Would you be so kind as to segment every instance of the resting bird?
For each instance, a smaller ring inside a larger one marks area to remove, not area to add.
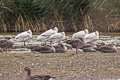
[[[50,36],[49,40],[56,40],[61,41],[59,40],[64,40],[66,36],[65,37],[65,32],[59,32],[61,33],[56,33]]]
[[[106,53],[116,53],[117,52],[117,48],[111,44],[107,44],[109,45],[104,45],[99,48],[100,51]]]
[[[74,39],[77,38],[84,38],[86,34],[87,35],[89,33],[88,29],[84,29],[86,30],[83,30],[73,34],[72,38]]]
[[[42,76],[38,75],[31,76],[31,69],[27,67],[26,66],[23,70],[23,72],[26,71],[27,73],[25,80],[56,80],[56,78],[54,77],[52,77],[48,75],[42,75],[44,76],[40,75]]]
[[[86,35],[85,38],[87,40],[95,40],[99,39],[99,32],[97,31],[95,32],[93,32]]]
[[[67,47],[63,44],[58,44],[52,47],[56,48],[55,49],[55,52],[58,53],[65,53],[67,51]]]
[[[10,38],[6,39],[0,40],[0,47],[2,50],[2,52],[6,51],[7,54],[8,48],[10,48],[14,45],[14,41]]]
[[[78,38],[78,39],[71,40],[67,40],[66,43],[72,45],[73,49],[74,48],[80,49],[83,48],[83,47],[85,44],[83,39],[82,38]]]
[[[30,51],[34,51],[42,53],[54,53],[55,52],[55,48],[51,46],[47,45],[42,45],[44,46],[32,46],[28,48],[32,50]]]
[[[50,29],[46,31],[37,37],[38,42],[39,41],[47,39],[52,35],[58,32],[58,28],[56,27],[52,28],[54,29]]]
[[[23,32],[19,34],[14,38],[16,39],[20,39],[18,40],[24,41],[24,47],[25,45],[25,41],[30,40],[28,39],[32,38],[32,31],[30,30]]]

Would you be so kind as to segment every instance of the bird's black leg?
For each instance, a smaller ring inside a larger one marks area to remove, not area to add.
[[[52,46],[52,40],[50,40],[50,46]]]
[[[24,42],[24,46],[26,46],[25,41]]]
[[[76,55],[78,52],[78,41],[77,43],[76,50]]]

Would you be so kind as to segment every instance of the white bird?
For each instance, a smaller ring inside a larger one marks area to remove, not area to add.
[[[43,40],[47,39],[52,35],[58,32],[58,28],[56,27],[52,28],[54,29],[50,29],[46,31],[37,37],[38,42],[39,40]]]
[[[87,35],[89,33],[88,29],[84,29],[86,30],[83,30],[73,34],[72,38],[74,39],[77,38],[84,38],[86,34]]]
[[[52,40],[61,40],[65,39],[66,35],[65,37],[65,32],[59,32],[61,33],[56,33],[52,35],[51,35],[49,39]]]
[[[99,32],[97,31],[95,32],[93,32],[86,35],[85,38],[87,40],[95,40],[99,39]]]
[[[20,41],[24,41],[24,47],[25,45],[25,41],[30,40],[28,39],[32,38],[32,31],[30,30],[23,32],[19,34],[15,37],[15,39],[19,39]]]

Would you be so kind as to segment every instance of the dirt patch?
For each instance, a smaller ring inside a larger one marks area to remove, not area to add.
[[[120,50],[117,50],[117,53],[102,53],[98,52],[94,53],[81,53],[77,54],[70,52],[72,53],[65,53],[59,54],[61,53],[43,54],[34,54],[30,53],[20,54],[14,53],[16,54],[0,54],[0,80],[24,80],[25,76],[25,73],[22,73],[22,68],[26,67],[26,66],[31,68],[32,72],[32,75],[38,75],[36,74],[43,75],[49,75],[54,76],[58,79],[56,80],[118,80],[120,77]]]

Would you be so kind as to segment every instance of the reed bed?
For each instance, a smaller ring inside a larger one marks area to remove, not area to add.
[[[91,31],[95,31],[95,30],[107,32],[113,31],[120,31],[120,26],[119,28],[120,23],[119,12],[120,6],[119,8],[120,1],[116,0],[98,0],[100,1],[94,0],[1,0],[0,3],[0,31],[3,32],[15,32],[24,31],[30,29],[34,32],[39,32],[44,31],[48,29],[52,28],[56,26],[58,27],[59,31],[76,32],[83,29],[87,28]]]

